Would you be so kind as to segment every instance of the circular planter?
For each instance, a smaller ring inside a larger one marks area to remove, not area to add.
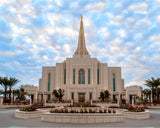
[[[41,115],[41,120],[44,121],[50,122],[67,123],[71,123],[82,124],[86,123],[84,124],[96,123],[100,123],[115,122],[119,122],[124,121],[124,114],[120,113],[116,114],[118,113],[53,113],[47,112]]]
[[[39,118],[41,115],[42,114],[46,112],[46,110],[43,110],[37,109],[37,111],[25,111],[15,110],[15,116],[16,118],[25,119],[35,118]]]
[[[149,110],[145,110],[144,112],[127,112],[129,111],[125,112],[124,111],[125,118],[134,119],[146,119],[150,118],[150,114]]]

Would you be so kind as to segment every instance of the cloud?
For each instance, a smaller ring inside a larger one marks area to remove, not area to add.
[[[85,6],[85,10],[90,11],[97,13],[99,13],[105,10],[106,10],[107,6],[105,2],[104,3],[102,2],[96,2],[98,3],[89,4]]]
[[[17,51],[0,51],[0,56],[10,57],[21,54],[24,52],[20,50],[15,50]]]
[[[128,9],[128,10],[133,11],[136,13],[144,14],[148,14],[147,13],[148,4],[145,2],[141,2],[143,3],[137,3],[129,6]]]
[[[113,21],[111,21],[111,24],[118,26],[123,24],[123,17],[124,19],[123,15],[119,15],[115,16],[115,17]]]
[[[160,40],[159,29],[160,17],[158,12],[159,8],[158,4],[160,0],[156,0],[157,4],[153,1],[145,0],[147,1],[118,1],[100,0],[99,2],[95,1],[62,1],[64,0],[56,1],[51,0],[41,1],[35,1],[27,0],[23,1],[19,0],[4,0],[0,2],[0,67],[1,75],[12,76],[19,78],[23,84],[33,84],[38,85],[38,80],[41,76],[41,70],[42,66],[53,66],[59,62],[63,62],[67,57],[71,57],[76,49],[78,41],[80,18],[80,14],[82,14],[87,48],[93,58],[97,58],[101,62],[106,63],[110,66],[122,66],[122,75],[125,80],[125,84],[126,86],[135,84],[142,85],[144,80],[153,76],[155,77],[159,76],[159,69],[160,62],[158,61],[160,57]]]

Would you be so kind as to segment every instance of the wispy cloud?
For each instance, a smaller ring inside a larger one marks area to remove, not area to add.
[[[159,59],[160,57],[160,35],[159,31],[160,19],[159,7],[160,1],[158,0],[153,1],[145,0],[134,1],[102,0],[98,1],[94,0],[90,1],[70,1],[56,0],[35,1],[27,0],[23,1],[19,0],[1,0],[0,3],[0,76],[10,76],[19,78],[22,81],[18,84],[31,84],[38,85],[38,80],[41,76],[41,70],[42,66],[53,66],[58,62],[63,62],[67,57],[71,57],[76,49],[78,41],[79,26],[81,13],[84,17],[83,21],[86,39],[87,48],[92,57],[98,58],[101,62],[106,63],[110,66],[122,66],[122,76],[125,80],[125,86],[137,84],[138,85],[144,85],[143,81],[151,77],[158,77],[160,69],[159,67],[160,63]]]

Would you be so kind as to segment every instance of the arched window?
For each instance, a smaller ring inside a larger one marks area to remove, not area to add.
[[[85,73],[83,69],[80,69],[79,72],[79,84],[85,84]]]

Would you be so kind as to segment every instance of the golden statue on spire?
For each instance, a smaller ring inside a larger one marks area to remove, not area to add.
[[[83,15],[79,15],[81,16],[81,20],[83,20]]]

